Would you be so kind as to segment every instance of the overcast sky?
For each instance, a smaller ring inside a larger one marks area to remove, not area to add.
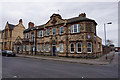
[[[0,28],[1,30],[4,29],[5,26],[7,21],[11,24],[18,24],[19,19],[21,19],[23,20],[23,24],[25,27],[26,29],[28,26],[28,22],[32,21],[33,23],[34,21],[35,25],[40,25],[44,24],[49,20],[51,15],[54,13],[59,13],[62,17],[64,19],[73,18],[71,17],[76,17],[81,13],[86,13],[88,19],[89,18],[94,19],[97,23],[98,24],[96,30],[97,28],[97,34],[103,41],[103,45],[104,43],[104,23],[111,22],[113,23],[108,25],[106,25],[107,35],[107,39],[109,39],[113,41],[116,47],[117,45],[118,47],[118,2],[1,2],[1,6],[0,13],[2,21],[1,19],[0,22]]]

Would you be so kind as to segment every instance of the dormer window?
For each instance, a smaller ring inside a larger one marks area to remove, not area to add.
[[[71,33],[79,33],[80,31],[80,29],[79,24],[75,24],[71,26]]]

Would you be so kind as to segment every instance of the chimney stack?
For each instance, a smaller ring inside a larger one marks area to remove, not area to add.
[[[80,15],[79,13],[79,17],[85,17],[86,19],[86,14],[85,13],[81,13]]]
[[[34,27],[34,23],[33,22],[29,22],[28,24],[28,28]]]
[[[20,19],[19,22],[19,24],[22,24],[22,19]]]

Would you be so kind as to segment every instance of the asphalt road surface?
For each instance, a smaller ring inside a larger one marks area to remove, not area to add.
[[[117,59],[113,60],[113,62],[111,64],[107,65],[92,65],[76,63],[72,63],[64,62],[54,61],[44,60],[28,58],[16,57],[3,57],[2,60],[2,77],[5,78],[117,78],[118,76],[118,64],[116,62]]]

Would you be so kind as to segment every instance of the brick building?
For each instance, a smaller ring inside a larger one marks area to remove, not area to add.
[[[81,13],[78,17],[74,17],[69,19],[62,19],[61,15],[57,14],[53,14],[50,18],[50,20],[46,23],[42,25],[38,26],[34,26],[34,23],[30,22],[29,21],[28,27],[29,25],[28,29],[24,30],[24,38],[22,41],[22,43],[23,53],[32,54],[44,55],[48,55],[55,56],[55,55],[60,56],[80,57],[96,57],[101,55],[102,53],[102,39],[97,36],[96,32],[96,28],[97,24],[94,20],[87,18],[85,13]]]
[[[23,30],[24,32],[25,28],[22,23],[22,19],[20,19],[19,22],[20,23],[16,25],[10,24],[7,22],[4,30],[2,30],[2,50],[13,50],[16,48],[14,47],[16,38],[17,38],[19,35],[22,39],[24,35],[23,34]]]

